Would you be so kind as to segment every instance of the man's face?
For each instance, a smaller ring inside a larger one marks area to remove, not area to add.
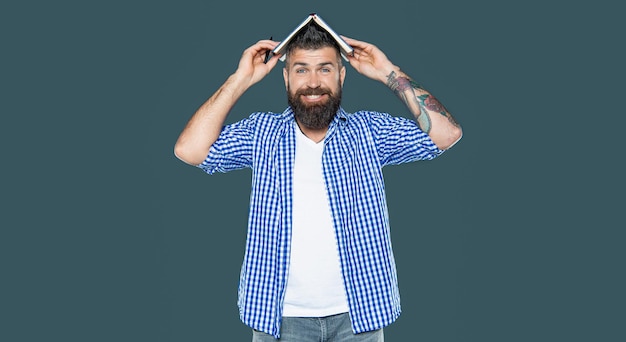
[[[293,110],[298,123],[310,129],[322,129],[327,128],[339,108],[341,99],[341,90],[345,76],[345,67],[341,65],[337,51],[330,46],[315,50],[296,49],[292,51],[285,66],[283,73],[288,95],[288,101]]]

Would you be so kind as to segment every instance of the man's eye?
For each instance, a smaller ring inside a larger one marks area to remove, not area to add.
[[[296,69],[296,73],[304,73],[307,71],[304,69]]]

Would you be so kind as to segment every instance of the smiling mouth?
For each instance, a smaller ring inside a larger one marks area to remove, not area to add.
[[[331,94],[329,90],[320,88],[314,89],[305,89],[301,91],[296,93],[304,103],[309,103],[313,104],[316,103],[321,102],[328,98]]]
[[[304,95],[307,99],[312,100],[316,100],[322,97],[322,95]]]

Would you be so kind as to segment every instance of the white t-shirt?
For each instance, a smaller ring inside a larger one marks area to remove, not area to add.
[[[322,155],[324,142],[316,143],[306,137],[296,126],[296,147],[293,177],[293,222],[289,270],[283,310],[283,316],[312,317],[321,317],[349,311],[342,277],[336,237],[322,170]]]

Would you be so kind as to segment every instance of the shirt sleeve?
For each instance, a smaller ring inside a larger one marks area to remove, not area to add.
[[[197,166],[209,174],[213,174],[216,172],[224,172],[251,167],[252,161],[254,122],[254,118],[248,118],[226,126],[222,130],[217,140],[211,147],[208,155],[204,161]]]
[[[420,160],[430,160],[435,158],[444,152],[444,150],[439,149],[427,134],[421,130],[415,121],[402,117],[395,117],[385,113],[378,113],[372,112],[369,120],[376,143],[377,149],[382,165],[395,165]]]

